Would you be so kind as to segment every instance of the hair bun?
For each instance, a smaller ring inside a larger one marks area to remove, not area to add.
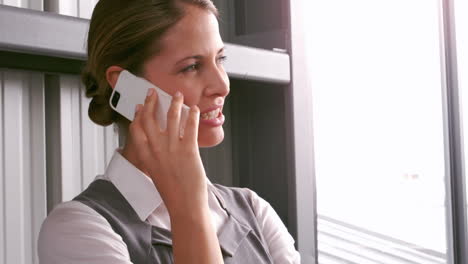
[[[98,95],[98,90],[99,86],[97,81],[93,74],[89,72],[84,72],[82,75],[82,81],[86,88],[86,96],[89,97],[93,97],[97,95]]]
[[[106,96],[99,95],[94,97],[93,98],[90,103],[88,110],[88,115],[93,122],[97,124],[102,126],[106,126],[110,125],[115,121],[116,117],[116,112],[109,106],[107,98],[104,97]]]
[[[90,71],[84,70],[81,75],[82,79],[82,83],[84,84],[86,91],[86,97],[92,98],[88,110],[88,115],[93,122],[99,125],[103,126],[107,126],[111,124],[115,121],[115,113],[108,103],[112,90],[110,87],[99,87],[98,81]]]

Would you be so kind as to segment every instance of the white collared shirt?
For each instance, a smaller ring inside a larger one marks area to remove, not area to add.
[[[114,232],[107,220],[91,208],[77,201],[69,201],[60,204],[53,209],[44,222],[39,235],[38,250],[39,259],[41,264],[76,264],[80,263],[95,264],[132,264],[127,247],[120,235]],[[111,181],[122,194],[138,215],[142,221],[146,221],[152,225],[171,230],[169,214],[160,195],[151,179],[124,158],[117,150],[103,175],[97,176],[95,180],[100,179]],[[294,240],[270,204],[258,196],[254,191],[248,190],[258,223],[264,236],[275,264],[300,264],[300,256],[294,247]],[[214,194],[210,190],[208,201],[211,214],[211,219],[216,231],[219,231],[227,219],[227,214],[218,203]],[[212,184],[207,178],[207,184]]]

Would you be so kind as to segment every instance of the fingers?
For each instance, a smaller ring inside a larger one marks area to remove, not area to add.
[[[136,108],[135,116],[133,121],[130,125],[129,130],[129,139],[138,151],[139,155],[140,154],[138,158],[143,162],[147,162],[150,158],[150,152],[147,138],[142,126],[142,116],[141,112],[143,107],[139,104]]]
[[[183,102],[183,95],[179,92],[177,92],[174,96],[167,114],[167,129],[170,143],[174,144],[175,143],[179,141],[180,141],[180,125],[181,113],[181,109]]]
[[[190,108],[190,109],[185,128],[184,133],[184,140],[187,145],[191,146],[193,145],[198,146],[198,132],[199,122],[200,112],[199,108],[195,105]]]
[[[148,92],[144,105],[141,111],[141,115],[142,121],[141,119],[142,126],[145,132],[148,139],[148,142],[152,148],[155,148],[158,142],[157,137],[161,132],[160,127],[156,119],[156,112],[158,100],[157,94],[152,87]]]
[[[158,97],[156,92],[155,89],[151,88],[148,91],[143,108],[143,119],[152,120],[152,121],[156,121],[156,112],[158,100]]]
[[[150,89],[146,98],[143,106],[140,106],[139,111],[135,113],[135,118],[131,125],[133,128],[131,132],[136,139],[134,141],[138,144],[138,148],[146,148],[154,154],[159,152],[163,149],[170,148],[173,150],[178,149],[182,140],[180,135],[181,119],[181,114],[183,102],[183,95],[179,92],[174,96],[167,114],[167,131],[161,131],[156,115],[158,99],[157,94],[154,89]],[[198,106],[194,106],[190,109],[184,132],[183,145],[190,148],[194,146],[198,146],[198,132],[200,112]]]

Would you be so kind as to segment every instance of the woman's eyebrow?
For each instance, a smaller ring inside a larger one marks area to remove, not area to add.
[[[198,60],[203,58],[203,56],[201,55],[192,55],[194,56],[189,56],[182,59],[177,62],[176,65],[181,63],[182,62],[189,59],[194,59]],[[224,52],[225,48],[224,45],[223,47],[219,49],[217,53],[218,55],[223,52]]]

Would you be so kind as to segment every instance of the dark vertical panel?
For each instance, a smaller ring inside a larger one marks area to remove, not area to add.
[[[249,188],[257,192],[262,197],[270,203],[288,227],[288,177],[293,176],[288,174],[286,151],[286,141],[285,91],[285,86],[242,81],[232,81],[233,86],[231,98],[232,108],[232,125],[233,167],[234,177],[239,178],[239,186]]]
[[[225,137],[222,143],[217,146],[209,148],[201,148],[200,152],[204,165],[206,173],[211,182],[221,184],[227,186],[237,186],[238,180],[233,178],[232,166],[232,150],[231,115],[230,102],[228,98],[223,109],[223,113],[225,116],[225,123],[223,126],[225,134]]]
[[[297,242],[297,215],[296,188],[296,173],[294,163],[295,165],[295,152],[294,125],[294,119],[292,93],[292,87],[289,85],[285,92],[285,120],[284,124],[286,129],[285,130],[285,160],[287,177],[288,203],[288,230],[293,237]],[[297,249],[299,243],[295,243],[296,249]]]
[[[285,92],[284,105],[285,103],[285,120],[284,124],[286,128],[285,131],[286,144],[285,149],[288,193],[288,229],[290,233],[296,241],[295,246],[298,250],[298,207],[296,181],[297,177],[295,166],[296,162],[296,141],[294,136],[295,134],[294,95],[294,90],[293,79],[291,75],[291,83],[286,87]],[[282,26],[284,30],[284,48],[289,54],[292,59],[292,48],[291,41],[292,43],[291,35],[292,37],[291,6],[290,1],[284,1],[281,11],[281,16],[283,21]],[[313,222],[314,229],[313,230],[313,235],[315,238],[316,230],[316,226]],[[315,216],[315,208],[307,208],[308,211],[313,210]],[[292,62],[290,62],[291,68],[291,74],[293,74]],[[313,141],[313,139],[311,138],[307,140]]]
[[[235,0],[233,4],[231,13],[234,18],[234,28],[232,31],[233,35],[230,41],[234,43],[267,49],[277,48],[286,49],[288,40],[288,10],[289,2],[282,0],[258,0],[254,1],[244,0]]]
[[[246,7],[245,0],[237,0],[239,1],[234,1],[234,5],[235,23],[235,31],[236,35],[243,35],[247,33],[247,29],[246,25],[247,21],[246,16]]]
[[[219,21],[220,33],[223,40],[227,42],[231,40],[233,33],[233,29],[235,28],[234,24],[235,22],[232,11],[233,10],[232,6],[238,1],[226,0],[213,0],[213,2],[217,8],[219,12]]]
[[[286,20],[283,14],[284,4],[285,1],[275,0],[258,0],[254,1],[244,0],[235,0],[234,5],[235,20],[236,29],[235,31],[237,35],[245,35],[284,29]]]
[[[61,148],[60,135],[61,131],[60,114],[60,88],[58,76],[46,75],[45,78],[45,102],[46,146],[46,169],[47,213],[51,211],[55,205],[61,202],[62,193],[61,172]]]

